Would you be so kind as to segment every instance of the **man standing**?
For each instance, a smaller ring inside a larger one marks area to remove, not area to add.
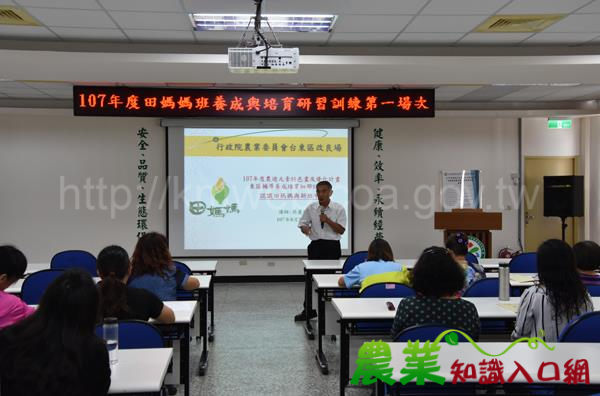
[[[300,219],[298,226],[303,234],[307,235],[311,240],[308,249],[308,260],[336,260],[340,258],[341,252],[340,239],[345,230],[347,219],[345,208],[341,205],[335,202],[331,201],[332,192],[332,185],[327,181],[322,181],[316,184],[316,192],[318,201],[308,205]],[[293,319],[296,321],[306,321],[306,305],[304,310]],[[310,318],[316,317],[316,311],[310,307]]]

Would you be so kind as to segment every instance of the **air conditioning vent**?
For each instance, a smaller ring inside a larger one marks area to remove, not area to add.
[[[26,11],[22,9],[17,7],[5,6],[0,6],[0,25],[14,25],[37,26],[41,25],[30,15]]]
[[[533,33],[542,31],[561,19],[566,15],[560,14],[550,14],[548,15],[498,15],[490,17],[483,23],[475,29],[476,32],[491,33],[522,32],[529,33]]]

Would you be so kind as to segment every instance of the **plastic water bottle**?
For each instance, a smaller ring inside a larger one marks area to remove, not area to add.
[[[114,317],[108,317],[104,318],[103,327],[103,337],[106,343],[109,356],[109,360],[111,365],[116,365],[118,362],[118,319]]]
[[[504,301],[508,301],[510,298],[510,272],[508,263],[499,263],[499,300]]]

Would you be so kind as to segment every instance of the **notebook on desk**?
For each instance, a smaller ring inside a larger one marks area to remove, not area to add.
[[[519,304],[517,303],[497,303],[498,307],[499,307],[514,313],[516,314],[517,313]]]

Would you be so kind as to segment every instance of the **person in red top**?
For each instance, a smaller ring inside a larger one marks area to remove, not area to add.
[[[0,246],[0,328],[4,328],[17,322],[33,313],[34,309],[26,305],[22,300],[15,296],[4,291],[24,275],[27,265],[27,261],[23,253],[13,246]]]

